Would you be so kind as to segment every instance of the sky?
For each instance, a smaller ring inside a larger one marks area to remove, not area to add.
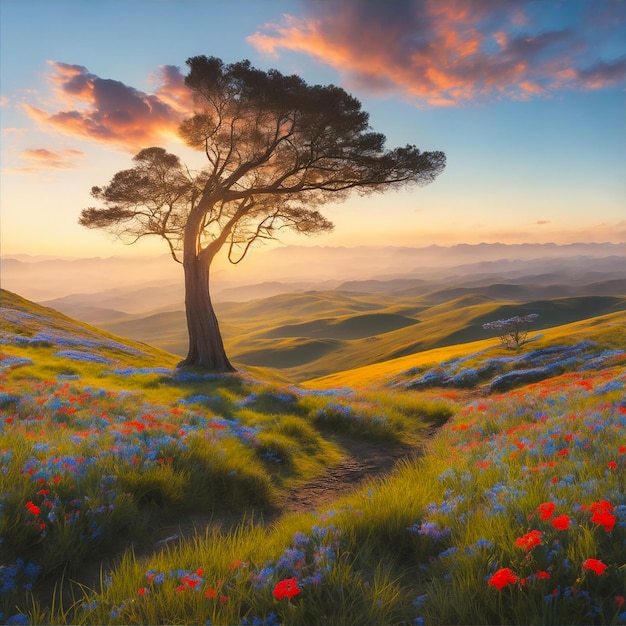
[[[312,238],[286,235],[281,244],[336,246],[386,245],[419,246],[488,242],[521,243],[626,242],[626,2],[617,0],[148,0],[0,0],[0,115],[2,138],[0,193],[0,250],[3,255],[113,256],[167,252],[162,241],[147,241],[131,249],[103,232],[84,229],[77,222],[81,209],[95,205],[89,190],[106,184],[118,170],[132,167],[132,156],[145,147],[162,146],[194,164],[203,156],[184,147],[175,130],[186,115],[183,81],[189,56],[216,56],[229,63],[248,58],[255,67],[299,75],[309,84],[338,84],[360,100],[374,131],[386,134],[388,148],[412,144],[423,150],[443,150],[448,166],[435,182],[422,188],[349,199],[323,208],[335,231]]]

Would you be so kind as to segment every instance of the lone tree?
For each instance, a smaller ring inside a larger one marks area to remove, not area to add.
[[[344,199],[354,190],[363,194],[429,183],[445,168],[445,155],[440,151],[422,152],[412,145],[385,150],[385,136],[372,131],[359,101],[338,86],[309,86],[297,75],[286,76],[275,70],[260,71],[246,61],[226,65],[219,58],[199,56],[188,59],[189,72],[184,81],[194,97],[194,115],[180,124],[179,133],[186,144],[206,154],[207,168],[194,173],[182,165],[178,157],[158,147],[144,148],[134,158],[134,168],[117,172],[106,187],[92,187],[92,194],[105,208],[85,208],[78,222],[85,227],[104,229],[132,242],[152,234],[167,241],[172,257],[184,267],[186,315],[189,339],[188,355],[178,367],[198,367],[217,372],[235,371],[226,355],[210,295],[209,280],[210,266],[220,250],[225,249],[231,262],[239,264],[255,241],[275,239],[283,228],[309,234],[330,230],[333,226],[317,209],[320,205]]]
[[[538,318],[539,314],[529,314],[522,316],[516,316],[503,320],[497,320],[483,324],[483,329],[496,331],[503,346],[509,349],[516,349],[525,342],[528,332],[528,326]]]

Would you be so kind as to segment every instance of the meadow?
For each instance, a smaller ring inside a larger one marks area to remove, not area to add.
[[[495,340],[449,346],[293,385],[251,366],[232,376],[175,371],[176,356],[111,335],[3,291],[0,372],[0,621],[9,624],[451,624],[626,624],[626,313],[619,312],[540,332],[517,351],[504,350]],[[417,451],[382,479],[370,479],[351,494],[305,512],[290,513],[284,498],[313,483],[345,457],[347,439],[383,447],[402,445]],[[203,519],[195,532],[182,532],[190,519]]]

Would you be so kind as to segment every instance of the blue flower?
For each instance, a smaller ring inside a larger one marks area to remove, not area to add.
[[[493,548],[494,544],[490,541],[484,538],[480,538],[474,543],[474,547],[477,549],[489,549]]]
[[[185,399],[178,399],[178,403],[187,405],[197,403],[207,403],[207,402],[219,400],[219,397],[210,397],[202,394],[198,394]]]
[[[407,530],[412,532],[416,532],[420,535],[427,536],[436,541],[446,536],[451,534],[451,529],[447,528],[441,529],[437,523],[433,522],[423,522],[420,526],[416,524]]]
[[[310,542],[310,538],[305,533],[297,531],[294,535],[293,540],[296,545],[305,545]]]
[[[55,353],[54,356],[68,358],[74,360],[103,364],[108,364],[112,361],[107,357],[101,355],[75,350],[63,350]]]
[[[128,367],[113,370],[113,374],[124,376],[129,376],[139,374],[155,374],[170,375],[172,374],[172,370],[168,368],[160,367],[148,367],[140,368]]]
[[[438,554],[439,558],[445,558],[445,557],[453,555],[457,553],[457,548],[456,546],[453,546]]]
[[[38,578],[42,570],[41,566],[31,562],[26,564],[23,570],[23,573],[27,579],[33,582]]]

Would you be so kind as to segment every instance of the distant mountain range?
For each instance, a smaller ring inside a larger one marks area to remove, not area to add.
[[[344,281],[377,279],[386,281],[396,278],[440,279],[452,275],[500,275],[510,281],[517,274],[528,275],[530,266],[520,262],[535,262],[533,272],[539,272],[546,260],[553,260],[551,267],[560,272],[570,268],[570,274],[592,271],[593,266],[601,273],[626,271],[626,244],[596,243],[558,244],[484,244],[462,244],[446,247],[436,245],[418,248],[386,246],[332,247],[312,246],[287,246],[278,248],[253,250],[240,265],[232,266],[223,262],[215,267],[212,276],[212,292],[215,300],[240,301],[303,289],[336,287]],[[182,269],[169,255],[101,258],[56,258],[48,256],[12,255],[2,257],[0,267],[2,286],[39,302],[77,295],[86,296],[84,305],[118,309],[126,313],[145,312],[159,307],[179,306],[182,301]],[[107,297],[88,297],[108,291]]]

